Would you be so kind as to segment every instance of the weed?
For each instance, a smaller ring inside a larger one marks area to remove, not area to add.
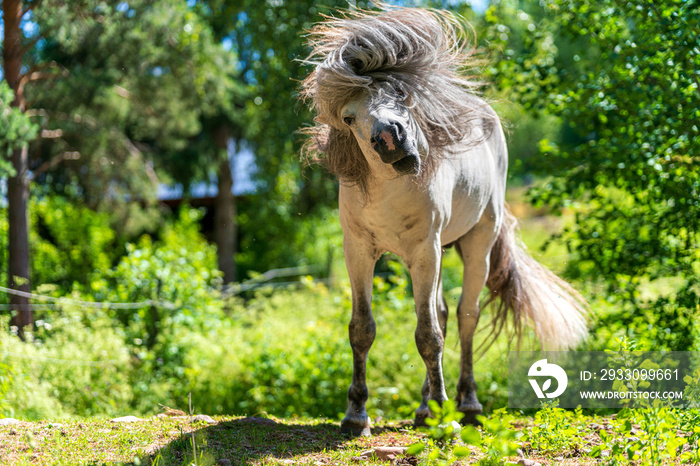
[[[535,414],[533,425],[524,436],[523,439],[529,442],[532,449],[547,455],[551,455],[552,453],[570,449],[579,438],[578,434],[583,427],[579,423],[575,422],[575,418],[581,416],[580,409],[575,412],[569,411],[558,407],[558,400],[542,403],[542,408]]]
[[[430,407],[435,417],[426,419],[426,423],[429,425],[427,442],[417,442],[409,447],[408,454],[419,454],[425,451],[427,452],[422,464],[434,464],[445,465],[452,464],[457,459],[473,455],[472,450],[466,445],[471,445],[478,448],[483,454],[478,464],[485,466],[499,465],[503,463],[504,458],[515,455],[518,448],[516,441],[520,434],[511,429],[512,417],[506,413],[505,409],[496,410],[491,417],[479,416],[482,426],[481,432],[476,427],[469,425],[461,427],[459,422],[463,416],[462,412],[457,411],[455,403],[451,400],[447,400],[442,407],[434,402],[430,402]],[[464,443],[459,444],[458,438]]]

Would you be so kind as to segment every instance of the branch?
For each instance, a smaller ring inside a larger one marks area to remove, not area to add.
[[[123,143],[125,147],[131,156],[137,159],[144,165],[147,175],[151,182],[154,186],[158,186],[160,182],[157,175],[154,170],[152,162],[144,160],[142,151],[127,137],[121,133],[116,130],[114,135],[118,137],[123,138]]]
[[[62,137],[63,133],[64,132],[60,129],[52,130],[43,129],[41,132],[41,137],[44,139],[57,139]]]
[[[56,118],[63,121],[70,121],[80,125],[83,125],[90,129],[95,129],[98,127],[97,120],[88,116],[76,115],[72,115],[62,112],[56,112],[48,111],[45,109],[29,109],[24,113],[30,117],[39,116],[50,118]]]
[[[18,89],[18,93],[22,93],[24,88],[27,83],[41,80],[54,78],[60,76],[65,77],[69,76],[69,72],[65,68],[61,67],[54,61],[47,63],[43,63],[30,67],[20,78]],[[43,71],[48,69],[52,69],[55,71]]]
[[[40,6],[43,1],[44,0],[36,0],[30,4],[22,11],[21,16],[22,17],[28,13],[30,11],[32,11],[39,6]]]
[[[56,155],[49,160],[40,165],[37,169],[33,171],[32,179],[36,179],[40,175],[45,172],[53,168],[62,162],[66,160],[78,160],[81,156],[80,152],[74,151],[66,151]]]

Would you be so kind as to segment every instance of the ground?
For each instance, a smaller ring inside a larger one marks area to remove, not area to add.
[[[197,465],[216,464],[220,460],[229,460],[231,464],[328,465],[370,465],[381,464],[414,465],[419,463],[419,457],[398,454],[394,460],[379,460],[369,452],[377,451],[381,455],[383,447],[404,447],[427,438],[426,433],[415,431],[408,421],[376,422],[372,438],[351,439],[340,435],[338,422],[325,420],[313,420],[223,416],[211,418],[209,422],[193,421],[191,416],[160,416],[126,422],[115,422],[105,419],[53,423],[48,421],[34,422],[21,422],[0,426],[0,464],[52,464],[56,465],[117,463],[170,465],[193,464],[193,445],[197,455]],[[597,463],[596,459],[584,458],[575,449],[544,457],[526,454],[529,458],[542,464],[588,465]],[[474,464],[482,455],[472,446],[473,455],[463,458],[459,464]],[[585,441],[590,445],[596,443],[595,434]],[[516,463],[521,459],[513,457],[507,459]]]

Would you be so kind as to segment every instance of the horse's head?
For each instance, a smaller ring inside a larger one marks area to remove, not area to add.
[[[412,115],[407,96],[401,89],[391,86],[381,86],[377,92],[361,94],[344,105],[340,112],[340,120],[343,126],[339,131],[351,131],[364,156],[368,163],[373,175],[385,178],[400,175],[417,175],[421,169],[421,163],[428,154],[428,145],[425,135]]]
[[[419,181],[427,179],[442,158],[452,153],[458,144],[462,149],[479,144],[488,138],[498,118],[474,92],[481,84],[462,73],[473,66],[460,21],[450,13],[408,8],[387,8],[384,12],[352,11],[339,18],[328,18],[312,30],[308,41],[313,50],[305,62],[315,69],[303,82],[302,93],[316,111],[318,125],[305,131],[313,136],[306,148],[307,160],[320,161],[345,184],[358,186],[366,192],[372,178],[388,179],[403,175],[418,176]]]

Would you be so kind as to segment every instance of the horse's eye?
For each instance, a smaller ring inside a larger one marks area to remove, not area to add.
[[[407,96],[406,95],[404,91],[400,88],[396,88],[395,90],[396,94],[399,98],[403,98]]]
[[[355,121],[355,117],[351,116],[345,116],[347,117],[343,117],[343,120],[346,125],[351,126]]]

